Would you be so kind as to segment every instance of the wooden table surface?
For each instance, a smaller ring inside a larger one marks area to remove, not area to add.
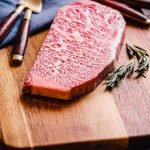
[[[42,147],[42,149],[80,149],[80,148],[97,150],[102,149],[120,149],[118,150],[136,147],[150,147],[150,90],[150,71],[147,72],[147,78],[142,78],[136,79],[133,77],[129,77],[122,81],[119,87],[110,92],[105,92],[105,86],[101,84],[92,92],[76,100],[69,102],[64,102],[47,98],[35,96],[22,96],[22,91],[23,83],[38,53],[42,43],[48,31],[45,31],[30,38],[27,49],[24,61],[21,67],[15,67],[11,65],[11,61],[12,47],[10,46],[5,48],[0,51],[0,136],[1,142],[5,148],[17,148]],[[126,40],[149,50],[150,55],[150,29],[132,23],[127,25],[126,34]],[[124,43],[117,65],[120,65],[129,61],[126,53],[125,45]]]

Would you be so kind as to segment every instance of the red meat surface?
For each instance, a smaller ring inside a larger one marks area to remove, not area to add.
[[[124,40],[125,24],[124,18],[122,16],[119,12],[109,7],[102,5],[98,3],[85,0],[87,1],[76,2],[65,6],[58,10],[57,14],[52,24],[43,44],[35,62],[29,74],[26,83],[25,81],[23,92],[28,93],[56,98],[66,100],[70,100],[74,98],[90,92],[95,89],[98,85],[114,67],[116,61]]]

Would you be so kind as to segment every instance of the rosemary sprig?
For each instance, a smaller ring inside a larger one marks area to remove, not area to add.
[[[139,50],[142,55],[143,53],[143,56],[148,56],[149,58],[149,55],[146,50],[138,46],[135,45],[133,46]]]
[[[149,63],[148,59],[144,56],[139,59],[139,64],[136,70],[134,71],[136,72],[140,75],[138,76],[143,76],[146,77],[143,75],[145,71],[148,71],[149,67]]]
[[[125,76],[128,72],[133,72],[135,62],[133,61],[132,60],[129,64],[120,66],[120,67],[116,69],[111,73],[110,73],[106,79],[105,85],[106,83],[106,89],[110,89],[110,90],[114,88],[114,87],[118,85],[118,84]]]
[[[149,56],[146,50],[135,45],[130,45],[128,42],[127,44],[127,53],[130,58],[134,56],[135,56],[139,59],[143,56]]]
[[[134,56],[136,56],[138,60],[138,64],[139,63],[137,68],[135,72],[139,73],[138,74],[138,76],[145,76],[143,75],[149,68],[149,62],[147,57],[149,57],[149,55],[146,50],[140,47],[135,45],[131,45],[127,43],[127,53],[130,58]]]

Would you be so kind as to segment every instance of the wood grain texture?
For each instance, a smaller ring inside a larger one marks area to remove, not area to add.
[[[43,147],[49,149],[67,149],[65,147],[77,149],[84,145],[84,148],[93,150],[106,149],[126,149],[132,140],[131,145],[135,142],[137,137],[150,135],[150,130],[149,126],[150,122],[150,101],[149,82],[150,84],[149,71],[147,74],[147,79],[141,78],[137,80],[129,78],[121,82],[120,86],[111,93],[104,90],[105,86],[101,84],[91,93],[71,102],[63,102],[49,98],[28,95],[22,96],[22,90],[23,84],[31,66],[32,66],[47,32],[46,31],[30,38],[28,44],[26,54],[22,66],[16,67],[11,64],[12,47],[8,47],[0,51],[0,119],[0,126],[1,132],[0,137],[5,145],[12,147],[22,148],[29,147]],[[144,28],[139,28],[138,25],[128,24],[126,34],[126,39],[131,42],[148,49],[150,49],[150,29]],[[124,47],[119,58],[118,65],[128,62],[128,59]],[[129,138],[133,137],[131,141]]]
[[[148,139],[147,143],[144,143],[149,145],[150,148],[149,142],[150,136],[150,127],[149,129],[150,121],[150,94],[149,90],[150,80],[150,72],[149,70],[146,74],[146,79],[142,77],[136,80],[136,76],[125,79],[118,88],[113,91],[114,100],[120,113],[122,119],[126,128],[129,137],[140,137],[140,135],[142,140],[142,136],[146,136],[144,140]],[[135,27],[129,26],[126,32],[127,34],[126,39],[129,41],[146,49],[150,55],[150,29],[145,28],[141,29],[136,29]],[[127,55],[125,49],[121,52],[120,59],[117,64],[120,65],[127,60]],[[137,143],[143,146],[143,144]]]

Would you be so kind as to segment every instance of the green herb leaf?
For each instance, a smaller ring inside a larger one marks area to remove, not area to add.
[[[138,77],[139,76],[141,75],[142,77],[146,70],[147,71],[149,68],[149,62],[147,57],[149,57],[149,55],[146,50],[140,47],[135,45],[131,45],[127,43],[127,53],[130,58],[134,56],[136,56],[138,60],[138,64],[139,63],[136,71],[134,71],[138,73]]]
[[[106,89],[110,89],[110,90],[112,89],[119,84],[119,83],[125,76],[128,72],[133,72],[135,62],[133,61],[132,60],[129,64],[120,66],[120,67],[116,69],[111,73],[110,73],[106,79],[105,85],[106,83]]]
[[[149,55],[146,50],[142,48],[135,45],[133,46],[138,49],[143,55],[144,56],[149,56]]]
[[[139,64],[136,71],[134,72],[136,72],[140,75],[143,75],[145,71],[147,71],[149,68],[149,62],[147,58],[148,57],[141,57],[139,60]]]

